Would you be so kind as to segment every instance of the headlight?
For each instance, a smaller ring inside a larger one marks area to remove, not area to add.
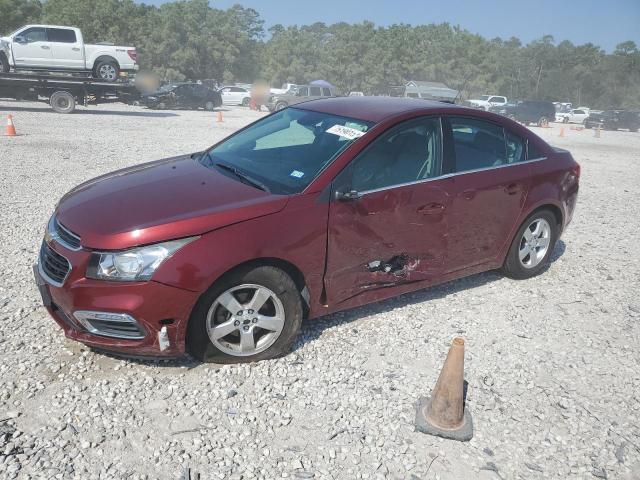
[[[131,249],[118,252],[94,252],[90,259],[86,274],[88,278],[117,281],[146,281],[150,279],[157,268],[161,265],[163,261],[170,257],[179,249],[199,237],[190,237]]]

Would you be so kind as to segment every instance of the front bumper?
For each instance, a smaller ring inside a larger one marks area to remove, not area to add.
[[[37,267],[34,270],[45,308],[62,329],[67,337],[97,349],[138,356],[171,357],[183,355],[185,351],[186,328],[190,313],[198,297],[197,293],[152,281],[144,282],[113,282],[89,279],[83,277],[90,254],[83,250],[75,252],[66,249],[53,240],[48,244],[52,249],[69,260],[71,270],[62,286],[56,286],[44,279]],[[144,337],[140,339],[115,338],[92,333],[73,317],[76,311],[94,311],[126,314],[134,318],[144,330]],[[165,326],[169,342],[169,347],[161,351],[158,333]]]

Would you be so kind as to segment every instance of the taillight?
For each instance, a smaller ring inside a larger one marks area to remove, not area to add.
[[[127,53],[132,60],[135,61],[137,60],[137,55],[136,50],[127,50]]]

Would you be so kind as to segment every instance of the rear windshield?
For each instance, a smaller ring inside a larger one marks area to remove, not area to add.
[[[371,128],[372,123],[345,117],[294,108],[288,108],[269,116],[234,135],[216,146],[200,157],[201,164],[216,169],[227,175],[231,166],[242,174],[260,183],[272,193],[281,194],[300,193],[341,152]]]

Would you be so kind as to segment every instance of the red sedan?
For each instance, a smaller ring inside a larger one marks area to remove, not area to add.
[[[45,306],[69,337],[99,349],[136,355],[177,356],[187,351],[198,359],[224,363],[272,358],[288,351],[303,321],[487,270],[500,269],[511,278],[526,279],[543,271],[559,237],[570,222],[577,197],[580,169],[568,151],[553,148],[521,125],[491,113],[423,100],[352,97],[317,100],[294,106],[262,118],[205,151],[127,168],[84,183],[63,197],[49,223],[35,272]]]

